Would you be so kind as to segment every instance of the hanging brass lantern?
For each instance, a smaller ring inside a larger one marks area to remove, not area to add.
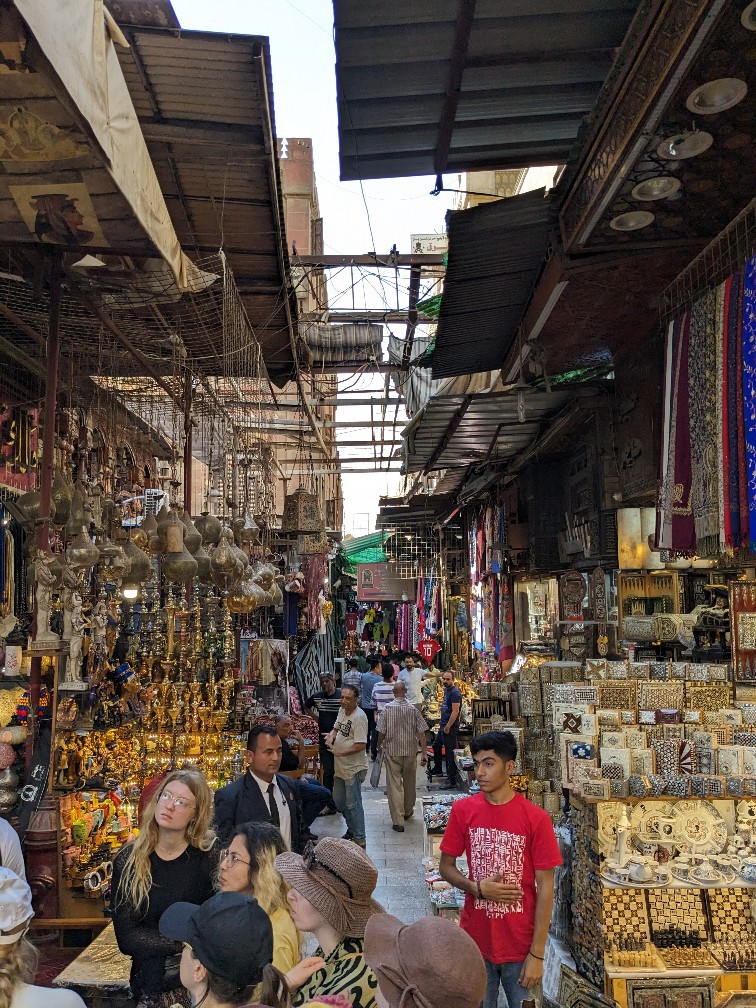
[[[84,509],[84,495],[79,481],[77,481],[72,495],[69,510],[69,514],[65,526],[65,531],[67,539],[73,539],[81,530],[89,527],[89,522]]]
[[[300,486],[297,490],[285,496],[281,531],[287,533],[309,533],[321,531],[324,527],[317,496]]]
[[[184,543],[188,551],[193,555],[202,544],[202,537],[191,517],[188,512],[184,510],[179,517],[185,527]]]
[[[220,520],[214,515],[204,511],[195,522],[195,526],[202,536],[203,543],[207,545],[216,545],[219,543],[221,531],[223,526]]]
[[[221,531],[219,544],[213,553],[210,559],[213,581],[222,592],[227,593],[239,582],[244,571],[244,566],[234,552],[233,541],[233,536],[230,528],[224,526]]]
[[[327,536],[324,531],[320,531],[317,535],[299,535],[297,541],[297,553],[304,555],[327,554],[330,550],[330,544]]]
[[[124,552],[126,556],[130,561],[129,576],[131,582],[138,583],[149,581],[153,573],[149,558],[135,543],[128,539],[124,546]]]
[[[72,500],[73,489],[60,471],[56,470],[54,476],[52,486],[52,499],[55,505],[55,520],[57,525],[65,525],[69,517]]]
[[[212,581],[212,571],[210,563],[210,557],[201,542],[199,546],[192,554],[198,565],[197,576],[203,584],[210,584]]]
[[[241,544],[251,545],[259,542],[259,529],[252,516],[247,511],[242,518],[234,519],[234,529],[237,541]]]
[[[66,560],[70,566],[82,570],[93,566],[99,561],[100,552],[86,530],[82,529],[79,533],[69,544],[66,549]]]

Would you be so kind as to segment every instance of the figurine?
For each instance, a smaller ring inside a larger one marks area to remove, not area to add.
[[[83,614],[83,600],[78,591],[72,591],[71,596],[71,625],[72,633],[69,646],[69,658],[67,663],[64,682],[69,683],[77,683],[82,682],[81,667],[83,655],[83,642],[84,630],[88,628],[90,624]]]
[[[92,609],[90,613],[90,622],[93,647],[96,653],[100,656],[104,655],[106,643],[106,634],[109,614],[106,601],[100,599]]]
[[[53,588],[56,584],[57,578],[52,565],[58,562],[55,558],[47,555],[39,549],[34,564],[34,570],[36,582],[36,628],[35,643],[55,645],[59,644],[61,638],[49,630],[50,613],[52,605]]]

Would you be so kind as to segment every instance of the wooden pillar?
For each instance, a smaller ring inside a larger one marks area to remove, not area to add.
[[[40,511],[42,520],[37,532],[37,547],[45,553],[49,552],[51,497],[56,435],[56,415],[59,357],[60,315],[62,269],[60,252],[56,250],[53,255],[50,278],[50,292],[45,387],[45,399],[43,415],[43,432],[40,489]],[[29,734],[25,749],[25,763],[28,771],[33,757],[36,715],[39,705],[42,674],[42,655],[33,655],[31,662],[29,689]]]

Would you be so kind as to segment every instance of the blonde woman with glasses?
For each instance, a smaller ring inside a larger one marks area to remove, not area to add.
[[[144,812],[141,830],[137,838],[119,851],[114,860],[112,883],[113,922],[120,951],[132,958],[130,980],[132,992],[139,1008],[165,1008],[176,1003],[189,1006],[189,999],[179,977],[180,944],[163,937],[158,930],[158,923],[165,910],[176,902],[203,903],[213,895],[217,858],[214,853],[215,835],[211,828],[213,816],[213,795],[204,777],[196,768],[186,768],[169,773],[151,798]]]

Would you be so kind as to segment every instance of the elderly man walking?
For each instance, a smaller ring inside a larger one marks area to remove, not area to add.
[[[387,775],[388,799],[393,831],[404,832],[403,822],[413,815],[416,798],[416,764],[418,745],[421,753],[421,765],[427,764],[426,723],[415,706],[407,701],[407,684],[400,680],[393,685],[394,699],[383,708],[378,720],[378,748],[383,752]]]

